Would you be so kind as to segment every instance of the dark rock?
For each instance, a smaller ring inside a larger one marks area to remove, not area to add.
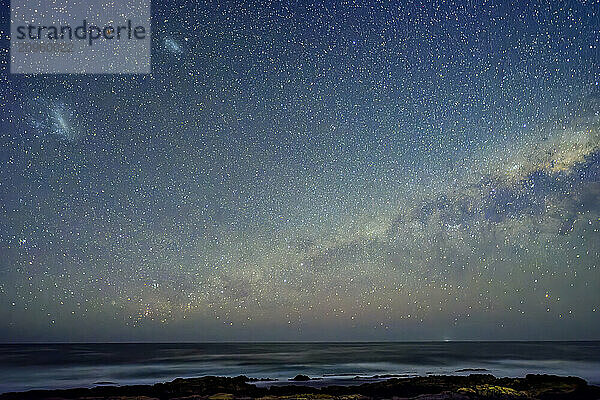
[[[295,378],[290,378],[291,381],[307,381],[311,380],[310,376],[299,374],[294,377]]]
[[[185,379],[179,378],[169,382],[152,385],[119,386],[100,386],[90,389],[85,388],[62,390],[40,390],[18,393],[6,393],[0,395],[0,400],[130,400],[245,400],[261,398],[272,400],[288,400],[293,397],[308,400],[330,399],[335,400],[407,399],[431,400],[498,399],[580,400],[600,399],[600,387],[590,386],[582,379],[574,377],[564,377],[545,375],[528,375],[524,378],[497,378],[488,374],[472,374],[468,376],[433,376],[406,378],[391,378],[383,381],[367,383],[357,386],[329,386],[319,388],[289,384],[284,386],[258,387],[247,382],[255,380],[242,376],[231,378],[209,376]],[[303,374],[294,378],[295,381],[306,381],[311,379]]]

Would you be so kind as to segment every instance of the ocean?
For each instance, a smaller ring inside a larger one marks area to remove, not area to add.
[[[580,376],[592,384],[600,385],[600,341],[587,342],[431,342],[373,343],[183,343],[77,344],[0,344],[0,393],[36,389],[87,387],[103,384],[148,384],[171,380],[178,377],[195,377],[208,375],[229,376],[245,375],[251,377],[277,379],[280,384],[300,373],[321,378],[320,384],[356,384],[368,381],[375,375],[424,376],[434,374],[455,374],[488,373],[497,376],[523,376],[529,373],[537,373]],[[266,381],[257,383],[263,386],[279,383]]]

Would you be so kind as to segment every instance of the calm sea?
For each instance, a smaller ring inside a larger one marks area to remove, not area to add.
[[[600,341],[590,342],[431,342],[385,343],[288,343],[184,344],[66,344],[0,345],[0,392],[47,388],[90,387],[99,384],[132,384],[161,382],[179,377],[193,377],[206,375],[235,376],[240,374],[260,378],[276,378],[283,382],[299,373],[322,378],[321,383],[361,383],[368,379],[354,378],[386,374],[409,376],[433,374],[470,374],[465,369],[477,369],[477,373],[490,373],[497,376],[523,376],[528,373],[541,373],[579,376],[594,384],[600,384]]]

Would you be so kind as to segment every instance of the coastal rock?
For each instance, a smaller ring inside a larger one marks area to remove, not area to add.
[[[295,381],[307,381],[311,380],[310,376],[299,374],[294,377],[295,378],[291,378],[288,380]]]
[[[252,399],[269,400],[373,400],[377,399],[450,400],[502,399],[563,400],[596,400],[600,398],[600,387],[588,385],[583,379],[572,377],[563,377],[547,375],[528,375],[524,378],[498,378],[488,374],[472,374],[468,376],[433,376],[406,378],[392,378],[356,386],[335,386],[315,387],[291,384],[282,386],[260,387],[248,383],[250,379],[244,376],[232,378],[208,376],[199,378],[177,379],[169,382],[152,385],[119,386],[100,386],[90,389],[85,388],[61,390],[40,390],[18,393],[7,393],[0,395],[0,400],[248,400]],[[298,381],[306,381],[307,375],[301,375]]]

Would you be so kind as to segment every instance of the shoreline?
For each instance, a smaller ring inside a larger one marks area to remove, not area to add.
[[[205,376],[197,378],[178,378],[172,381],[150,385],[137,385],[115,386],[109,384],[86,388],[35,390],[0,394],[0,400],[99,400],[103,399],[120,400],[228,400],[242,399],[287,400],[293,399],[314,400],[343,400],[396,399],[440,400],[449,399],[459,400],[476,399],[531,399],[550,400],[573,399],[583,400],[600,399],[600,386],[589,385],[585,380],[573,376],[537,375],[529,374],[522,378],[497,378],[492,375],[479,373],[462,376],[452,375],[436,375],[413,377],[381,376],[363,377],[351,384],[352,378],[344,380],[347,384],[340,384],[342,380],[332,381],[300,375],[287,381],[251,378],[245,376],[231,377]]]

